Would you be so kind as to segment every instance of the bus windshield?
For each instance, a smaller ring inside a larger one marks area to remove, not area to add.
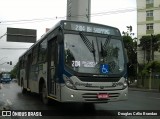
[[[79,73],[87,73],[100,75],[107,74],[120,74],[124,69],[124,63],[125,63],[124,59],[124,55],[123,51],[122,42],[119,37],[105,37],[86,35],[85,34],[81,32],[80,34],[65,34],[64,37],[64,46],[65,58],[65,62],[66,66]]]
[[[2,74],[2,78],[10,78],[10,74]]]

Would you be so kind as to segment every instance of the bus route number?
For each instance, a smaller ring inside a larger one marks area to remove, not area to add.
[[[75,30],[80,31],[86,31],[85,26],[80,25],[76,25],[76,26]]]

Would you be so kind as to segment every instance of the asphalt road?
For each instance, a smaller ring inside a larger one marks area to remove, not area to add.
[[[2,89],[0,89],[0,110],[13,110],[18,111],[33,110],[37,110],[42,111],[42,115],[45,113],[50,114],[55,116],[41,117],[31,117],[28,119],[39,119],[43,118],[50,119],[54,117],[60,119],[68,118],[69,119],[76,119],[74,118],[81,119],[82,117],[85,119],[91,119],[89,118],[96,119],[101,119],[99,118],[108,119],[120,119],[118,118],[125,119],[147,119],[145,118],[151,119],[149,118],[155,119],[159,119],[160,117],[156,116],[141,116],[141,113],[150,112],[158,112],[158,110],[160,114],[160,93],[155,92],[151,92],[137,91],[129,90],[129,98],[127,101],[117,102],[98,104],[93,105],[75,104],[63,104],[55,102],[53,102],[49,105],[44,105],[41,101],[39,95],[31,93],[23,94],[21,93],[21,89],[17,84],[17,83],[12,82],[8,84],[2,84]],[[21,116],[15,117],[2,117],[1,115],[0,119],[16,119],[29,118],[27,117],[19,117]],[[118,114],[122,116],[117,116]],[[137,114],[139,116],[134,116]],[[132,116],[129,115],[132,114]]]

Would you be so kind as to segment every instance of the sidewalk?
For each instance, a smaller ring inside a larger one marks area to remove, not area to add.
[[[134,91],[138,91],[149,92],[153,92],[160,93],[160,91],[157,89],[147,89],[134,87],[129,87],[129,90]]]

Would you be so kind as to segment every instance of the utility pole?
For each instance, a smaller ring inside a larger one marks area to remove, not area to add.
[[[152,68],[150,66],[150,72],[149,70],[150,75],[149,80],[149,89],[151,90],[152,85],[151,87],[152,83]],[[150,49],[150,62],[152,62],[152,45],[153,35],[151,34]]]

